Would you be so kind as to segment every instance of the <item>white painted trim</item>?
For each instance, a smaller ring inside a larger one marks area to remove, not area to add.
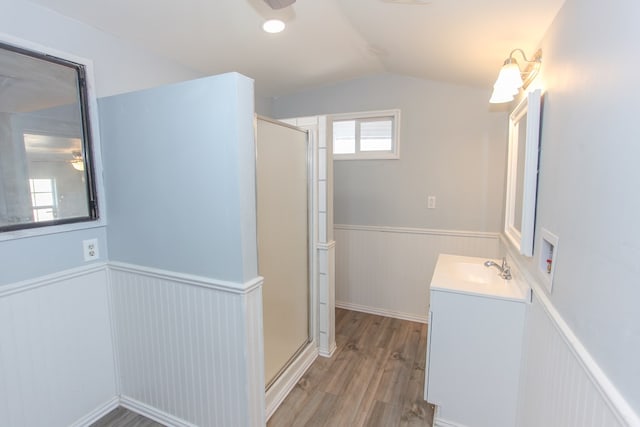
[[[120,406],[137,413],[159,423],[169,426],[176,427],[197,427],[197,426],[181,419],[131,398],[123,395],[120,398]]]
[[[428,316],[417,316],[413,314],[406,313],[383,309],[359,305],[346,302],[336,301],[335,303],[335,307],[382,316],[421,323],[428,323]]]
[[[510,261],[524,277],[532,289],[533,295],[540,302],[543,309],[574,356],[617,419],[623,424],[630,426],[640,426],[640,418],[617,388],[607,376],[559,313],[544,291],[544,285],[519,264],[517,257],[511,256]],[[501,235],[504,247],[510,252],[513,248],[507,243],[507,236]]]
[[[466,427],[466,426],[449,421],[445,419],[439,418],[434,418],[434,427]]]
[[[75,422],[68,427],[87,427],[94,423],[98,420],[103,417],[110,412],[115,409],[120,405],[120,398],[116,396],[111,399],[98,407]]]
[[[259,276],[244,283],[226,281],[195,275],[165,270],[149,267],[119,262],[109,262],[108,266],[110,270],[127,272],[155,278],[177,282],[187,285],[202,287],[229,293],[240,294],[246,294],[263,285],[264,279]]]
[[[326,358],[330,358],[334,355],[336,350],[337,350],[337,346],[335,342],[336,341],[332,341],[328,352],[326,352],[323,350],[319,350],[318,355]]]
[[[318,355],[318,350],[315,343],[311,342],[307,346],[303,351],[277,379],[266,392],[266,419],[268,420],[273,414],[295,386],[300,379],[311,365],[316,359]]]
[[[527,93],[526,97],[518,104],[509,117],[509,132],[505,214],[505,234],[522,255],[530,257],[533,255],[536,198],[538,173],[538,156],[541,98],[541,90],[537,89]],[[522,184],[522,212],[516,212],[516,196],[518,192],[517,183],[520,179],[518,172],[519,152],[525,151]],[[526,125],[524,142],[520,140],[520,125],[523,119]],[[520,230],[514,225],[519,214],[521,221]]]
[[[98,263],[93,263],[70,269],[14,283],[0,286],[0,298],[7,297],[18,293],[25,292],[36,289],[40,287],[51,285],[63,281],[90,274],[96,272],[106,270],[107,263],[103,262]]]
[[[500,233],[494,232],[469,231],[461,230],[428,229],[424,228],[389,227],[385,226],[352,225],[335,224],[333,229],[359,231],[387,232],[392,233],[421,234],[443,236],[465,237],[478,238],[483,238],[500,239]]]
[[[331,249],[335,248],[336,244],[335,240],[331,240],[330,242],[322,243],[317,243],[316,246],[318,250],[323,250],[327,251]]]

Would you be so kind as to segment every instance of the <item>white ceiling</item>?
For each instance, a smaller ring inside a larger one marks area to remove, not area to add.
[[[382,72],[388,72],[468,85],[490,87],[503,61],[512,49],[518,47],[532,54],[564,0],[433,0],[426,4],[397,4],[390,0],[298,0],[294,5],[276,13],[259,0],[32,0],[37,3],[146,48],[206,75],[232,71],[238,71],[255,79],[258,92],[264,96],[277,96],[310,87]],[[261,29],[262,21],[272,16],[283,16],[288,28],[281,34],[266,34]]]

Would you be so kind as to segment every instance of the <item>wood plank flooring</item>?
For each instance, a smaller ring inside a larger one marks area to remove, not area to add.
[[[130,411],[122,407],[118,407],[90,426],[91,427],[164,427],[164,426],[143,416]]]
[[[346,310],[336,309],[336,337],[338,348],[332,359],[319,357],[312,365],[268,422],[268,427],[311,426],[432,426],[434,407],[423,400],[427,325]]]
[[[336,338],[338,347],[332,359],[319,357],[312,365],[268,422],[267,427],[325,426],[330,427],[375,426],[394,427],[433,426],[434,407],[423,400],[427,325],[341,309],[336,309]],[[161,427],[162,425],[122,408],[117,408],[90,427]]]

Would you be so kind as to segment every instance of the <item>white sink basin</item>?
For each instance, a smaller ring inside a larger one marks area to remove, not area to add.
[[[493,298],[521,301],[529,300],[530,289],[516,278],[509,280],[502,279],[496,267],[485,267],[484,263],[489,258],[469,257],[445,254],[440,254],[436,266],[431,283],[431,289],[452,292],[469,294]],[[493,260],[499,264],[500,260]]]

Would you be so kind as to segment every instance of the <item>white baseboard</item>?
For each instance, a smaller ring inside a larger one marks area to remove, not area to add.
[[[328,353],[322,350],[319,351],[319,356],[321,356],[327,358],[331,358],[337,349],[337,344],[336,346],[335,340],[331,345],[331,346]]]
[[[466,426],[449,421],[445,419],[439,418],[435,418],[434,421],[434,427],[466,427]]]
[[[266,421],[270,418],[307,370],[316,359],[318,355],[318,349],[313,341],[304,349],[296,359],[280,376],[269,388],[266,392]]]
[[[118,397],[114,397],[98,407],[89,413],[70,425],[70,427],[87,427],[89,426],[113,410],[117,408],[120,404],[120,400]]]
[[[120,406],[137,413],[145,417],[162,424],[173,427],[197,427],[195,425],[148,405],[126,396],[120,396]]]
[[[400,312],[378,308],[359,305],[340,301],[335,301],[335,307],[355,311],[363,312],[365,313],[405,320],[421,323],[428,323],[428,318],[426,312],[424,316],[420,316],[413,314]]]

